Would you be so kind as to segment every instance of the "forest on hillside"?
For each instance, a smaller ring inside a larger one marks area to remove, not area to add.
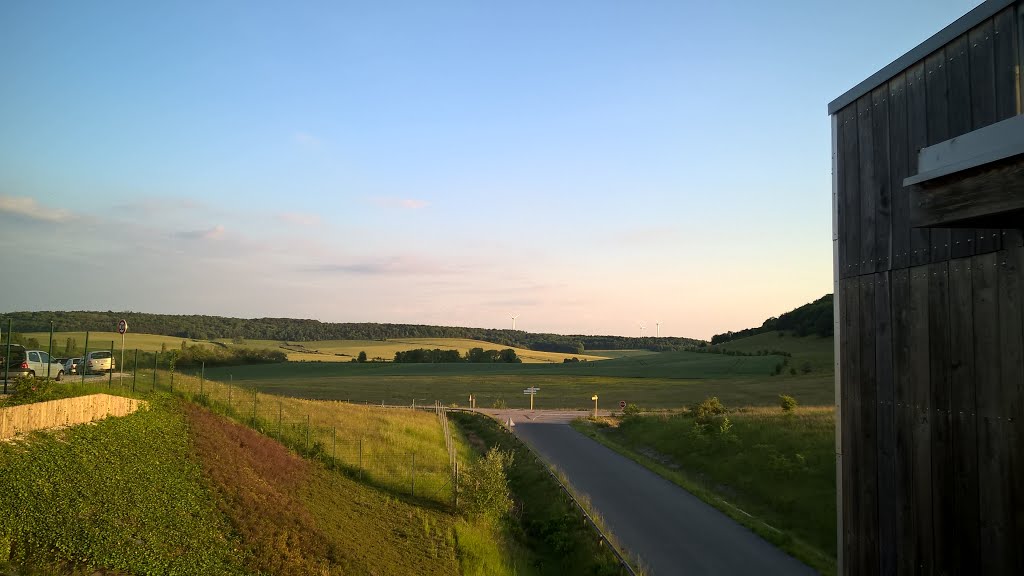
[[[38,311],[34,312],[14,312],[3,315],[2,328],[6,329],[8,319],[12,320],[15,333],[49,331],[52,322],[57,331],[115,331],[119,320],[126,319],[132,332],[164,335],[192,339],[241,338],[250,340],[301,341],[343,340],[382,340],[408,338],[457,338],[481,340],[506,346],[541,351],[582,354],[589,350],[648,349],[658,351],[685,349],[702,343],[697,339],[674,337],[634,337],[535,333],[518,330],[402,324],[366,323],[332,323],[309,319],[269,318],[250,319],[200,315],[175,315],[105,311]]]
[[[819,299],[776,317],[769,318],[759,327],[746,329],[734,332],[731,331],[714,335],[711,341],[713,345],[766,332],[781,331],[790,331],[799,336],[807,336],[812,334],[822,337],[833,336],[833,294],[828,294]]]

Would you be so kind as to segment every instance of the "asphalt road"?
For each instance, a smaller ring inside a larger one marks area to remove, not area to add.
[[[770,544],[749,530],[684,490],[643,467],[573,430],[567,423],[581,413],[536,413],[531,416],[525,411],[487,411],[505,423],[510,416],[514,423],[513,431],[537,451],[543,458],[563,472],[576,491],[587,496],[595,510],[628,553],[639,557],[649,575],[730,575],[751,574],[772,575],[815,574],[813,570]]]

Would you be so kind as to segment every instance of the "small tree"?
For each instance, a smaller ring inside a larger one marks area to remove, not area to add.
[[[365,351],[360,351],[360,352],[357,357],[357,362],[361,363],[365,363],[367,360],[367,355]]]
[[[513,503],[508,485],[505,471],[513,462],[513,452],[502,451],[493,446],[485,456],[464,469],[459,478],[460,502],[469,516],[480,515],[495,518],[505,516],[511,509]]]
[[[726,413],[726,408],[717,397],[709,397],[693,408],[698,420],[703,422],[709,420],[714,417]]]
[[[629,403],[623,410],[623,417],[633,417],[638,416],[641,412],[640,408],[637,404],[633,403]]]
[[[797,400],[793,397],[788,395],[779,395],[779,402],[782,409],[786,412],[790,412],[794,411],[798,404]]]

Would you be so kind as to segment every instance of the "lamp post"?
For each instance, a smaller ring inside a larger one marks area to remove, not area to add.
[[[591,397],[594,402],[594,419],[596,419],[598,414],[598,396],[599,395],[595,394]]]

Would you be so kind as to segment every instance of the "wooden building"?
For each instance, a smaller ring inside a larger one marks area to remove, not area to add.
[[[1024,56],[1024,1],[988,0],[835,100],[828,108],[832,123],[834,265],[836,320],[837,467],[839,560],[841,574],[1024,574],[1024,234],[1024,125],[1021,66]]]

